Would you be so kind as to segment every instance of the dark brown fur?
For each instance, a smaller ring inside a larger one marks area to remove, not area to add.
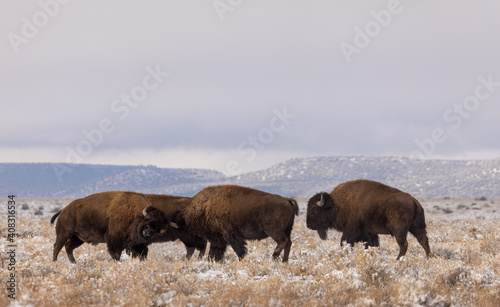
[[[247,253],[246,240],[259,240],[270,237],[278,243],[273,255],[274,260],[278,258],[283,249],[283,262],[287,262],[292,244],[290,237],[295,217],[298,213],[298,206],[295,200],[244,187],[232,185],[223,185],[206,188],[193,197],[192,201],[182,212],[180,218],[175,221],[181,229],[186,228],[189,232],[208,240],[210,243],[209,258],[216,261],[222,261],[228,244],[233,248],[241,261]]]
[[[183,242],[186,248],[186,259],[190,259],[195,251],[195,249],[199,249],[199,258],[202,258],[205,252],[207,243],[205,239],[195,236],[186,231],[184,231],[177,229],[171,228],[163,234],[159,235],[148,243],[166,242],[178,239]],[[192,198],[188,197],[184,197],[153,194],[146,194],[146,196],[151,202],[153,206],[163,211],[169,221],[173,220],[175,216],[191,202]]]
[[[119,260],[122,252],[125,248],[130,248],[134,257],[146,258],[148,250],[146,243],[170,227],[165,215],[162,211],[152,207],[150,201],[142,194],[130,192],[104,192],[91,195],[74,201],[57,213],[51,219],[51,224],[58,218],[56,226],[56,241],[54,245],[53,260],[56,261],[59,253],[64,245],[70,262],[76,262],[72,251],[83,243],[97,244],[106,243],[112,259]],[[146,208],[147,214],[142,214]]]
[[[308,202],[307,215],[307,227],[313,230],[317,230],[322,239],[326,239],[326,229],[333,228],[342,232],[341,245],[343,240],[352,245],[357,242],[365,242],[365,246],[379,246],[378,234],[389,234],[395,237],[400,249],[397,259],[405,255],[407,248],[407,235],[408,231],[415,236],[425,251],[427,256],[431,256],[426,230],[424,211],[420,203],[409,194],[375,181],[363,180],[356,180],[340,184],[330,194],[322,192],[312,197]],[[321,196],[322,194],[324,201],[321,207]]]

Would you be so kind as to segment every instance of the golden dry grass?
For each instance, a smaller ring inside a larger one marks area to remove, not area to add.
[[[230,247],[227,252],[225,262],[221,264],[195,259],[184,261],[185,248],[178,242],[156,244],[150,247],[149,258],[144,263],[123,255],[121,263],[111,260],[104,244],[93,246],[86,244],[75,250],[76,265],[69,263],[63,249],[57,262],[52,262],[52,248],[55,238],[54,228],[46,217],[19,217],[17,226],[18,238],[16,273],[18,277],[16,302],[7,298],[5,282],[0,299],[0,307],[16,304],[20,306],[159,306],[344,306],[500,306],[500,220],[467,218],[452,220],[428,217],[428,230],[431,247],[435,257],[426,260],[424,251],[410,235],[408,254],[400,261],[395,260],[399,249],[391,236],[381,236],[380,248],[364,250],[359,244],[353,248],[339,246],[339,234],[331,229],[328,240],[322,242],[316,233],[307,229],[303,215],[297,218],[292,236],[293,242],[289,263],[274,262],[270,257],[276,244],[270,239],[249,243],[247,256],[241,263]],[[3,262],[0,274],[4,280],[9,274]],[[6,247],[6,241],[2,240],[2,252]],[[2,237],[6,236],[6,230],[2,228]]]

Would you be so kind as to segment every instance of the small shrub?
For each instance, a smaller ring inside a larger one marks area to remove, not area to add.
[[[39,216],[43,215],[43,211],[44,207],[42,206],[41,206],[33,213],[37,216]]]

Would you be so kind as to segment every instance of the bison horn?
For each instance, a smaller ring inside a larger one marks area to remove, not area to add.
[[[147,208],[145,208],[142,213],[145,217],[148,213],[146,209]]]
[[[317,202],[317,205],[320,207],[324,206],[325,202],[324,197],[322,192],[321,194],[321,198],[319,202]]]
[[[170,224],[173,228],[178,229],[179,229],[179,226],[174,222],[170,222]]]

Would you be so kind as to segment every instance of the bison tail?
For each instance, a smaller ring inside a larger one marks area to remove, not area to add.
[[[62,210],[58,211],[57,213],[53,215],[50,221],[51,224],[53,224],[57,217],[61,214]]]
[[[295,214],[297,217],[299,214],[299,207],[297,201],[294,199],[290,198],[288,199],[290,203],[293,207]]]
[[[413,198],[414,203],[416,208],[415,215],[413,222],[413,224],[414,226],[419,228],[424,229],[426,228],[425,217],[423,208],[419,201],[417,199]]]

